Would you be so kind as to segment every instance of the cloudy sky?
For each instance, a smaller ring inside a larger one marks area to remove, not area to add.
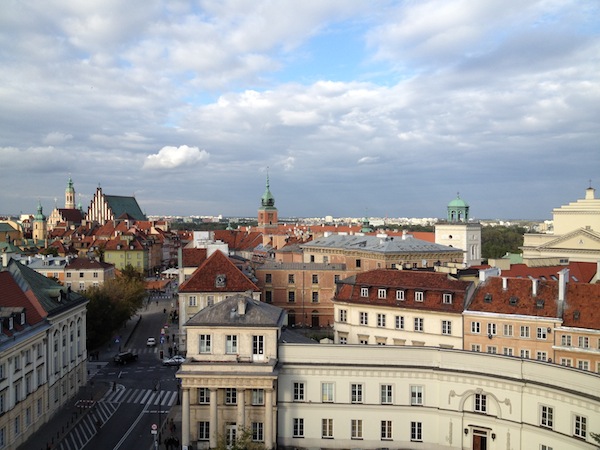
[[[590,183],[600,192],[600,7],[598,1],[562,0],[425,0],[421,1],[289,0],[4,0],[0,9],[0,215],[35,211],[39,199],[47,215],[55,206],[64,207],[64,190],[71,175],[80,202],[86,210],[98,184],[107,195],[134,195],[146,214],[255,216],[268,175],[280,216],[445,217],[447,204],[459,193],[470,205],[472,217],[550,219],[551,209],[581,198]]]

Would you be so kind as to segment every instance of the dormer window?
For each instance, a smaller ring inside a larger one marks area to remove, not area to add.
[[[543,309],[545,304],[544,300],[540,299],[536,299],[536,307],[539,309]]]
[[[362,287],[361,290],[361,297],[368,297],[369,295],[369,288],[367,287]]]
[[[218,288],[224,288],[226,284],[226,275],[224,274],[220,274],[216,276],[215,285]]]
[[[14,326],[14,319],[12,316],[8,318],[8,328],[9,330],[13,330]]]
[[[396,293],[396,300],[399,301],[404,301],[405,299],[405,294],[404,290],[397,290]]]
[[[385,299],[386,297],[386,289],[384,288],[379,288],[378,291],[378,299]]]
[[[450,293],[444,293],[443,296],[443,304],[452,304],[452,294]]]
[[[486,293],[484,298],[484,302],[487,303],[491,303],[492,301],[492,294],[490,293]]]
[[[25,312],[22,312],[20,316],[20,325],[25,325]]]
[[[424,300],[424,292],[422,291],[416,291],[415,294],[415,301],[418,302],[423,302]]]
[[[509,300],[509,304],[513,306],[516,306],[518,302],[518,298],[515,296],[511,296]]]

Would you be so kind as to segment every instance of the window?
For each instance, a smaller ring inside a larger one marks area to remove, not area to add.
[[[529,326],[520,326],[520,337],[523,338],[529,338],[530,336],[530,330]]]
[[[392,404],[393,402],[393,386],[389,384],[385,384],[380,386],[380,394],[381,404]]]
[[[582,370],[589,370],[589,361],[585,360],[578,360],[578,368]]]
[[[503,350],[503,354],[506,356],[513,356],[514,354],[514,349],[512,348],[504,347]]]
[[[392,438],[392,421],[388,420],[382,420],[381,423],[381,439],[384,440],[391,440]]]
[[[547,338],[547,328],[545,327],[537,327],[537,339],[544,340],[548,339]]]
[[[321,384],[322,398],[322,402],[328,402],[326,403],[334,402],[334,383],[332,382],[323,382]]]
[[[361,384],[351,384],[351,402],[354,403],[362,403],[363,401],[363,385]]]
[[[513,335],[513,325],[511,324],[504,324],[503,327],[503,335],[508,337],[512,337]]]
[[[571,335],[562,335],[561,338],[561,345],[564,346],[571,346],[572,344],[572,339]]]
[[[360,325],[368,325],[368,313],[366,312],[359,312],[359,321]]]
[[[421,291],[416,291],[415,294],[415,301],[418,302],[423,302],[424,300],[424,293]]]
[[[452,294],[448,293],[444,293],[443,296],[443,304],[452,304]]]
[[[540,426],[541,426],[553,429],[553,408],[545,405],[541,405],[540,408]]]
[[[451,335],[452,333],[452,322],[447,320],[442,320],[442,334],[447,335]]]
[[[252,422],[252,441],[255,442],[263,442],[264,440],[264,430],[263,423],[261,422]]]
[[[80,278],[84,278],[84,273],[82,272],[80,272],[79,275]]]
[[[293,421],[293,437],[304,437],[304,419],[302,418],[294,418]]]
[[[236,388],[226,388],[225,391],[225,404],[228,405],[233,405],[237,404],[237,392]]]
[[[67,278],[71,278],[72,277],[72,273],[71,272],[67,272],[66,275]]]
[[[549,446],[542,444],[540,444],[540,450],[553,450],[553,448]]]
[[[260,335],[254,335],[252,336],[253,348],[253,356],[256,355],[263,355],[264,353],[264,336]]]
[[[302,382],[294,382],[293,385],[293,400],[296,401],[304,401],[305,397],[305,384]]]
[[[395,316],[395,328],[398,329],[404,329],[404,316]]]
[[[585,439],[586,439],[587,435],[587,418],[583,416],[578,415],[574,415],[574,424],[573,435],[580,438]]]
[[[522,358],[529,359],[530,357],[530,350],[526,349],[521,349],[520,352],[520,357]]]
[[[197,306],[197,297],[195,296],[190,296],[189,299],[189,306],[193,307]]]
[[[410,395],[411,403],[409,403],[413,406],[422,406],[423,404],[423,386],[413,385],[414,386],[410,386]]]
[[[471,351],[478,352],[482,351],[481,350],[481,346],[478,344],[471,344]]]
[[[310,262],[313,263],[315,262],[315,255],[310,255]]]
[[[0,413],[4,413],[6,410],[6,396],[4,392],[3,392],[1,393],[0,394]]]
[[[536,354],[536,359],[540,361],[546,361],[547,359],[547,353],[543,351],[537,351]]]
[[[361,266],[361,261],[360,259],[356,259],[355,263],[355,267],[358,268],[362,267]]]
[[[210,422],[206,421],[202,421],[198,422],[198,438],[199,440],[208,441],[210,438]]]
[[[471,333],[474,334],[479,334],[480,332],[480,322],[471,322]]]
[[[268,303],[272,303],[273,299],[273,292],[269,290],[266,290],[265,293],[265,302]]]
[[[366,287],[362,287],[361,290],[361,297],[368,297],[369,295],[369,289]]]
[[[386,289],[382,288],[379,288],[378,291],[378,299],[385,299],[386,297]]]
[[[404,290],[397,290],[396,293],[396,300],[400,301],[404,301],[405,299],[405,294]]]
[[[237,335],[227,335],[226,338],[226,353],[229,354],[236,354],[238,351],[238,342]]]
[[[476,393],[474,396],[474,411],[483,413],[487,412],[487,396],[484,394],[480,394]]]
[[[252,405],[258,406],[263,405],[264,405],[264,390],[262,389],[252,389]]]
[[[578,338],[578,347],[581,348],[589,348],[589,338],[585,336],[581,336],[579,337]]]
[[[322,438],[331,439],[334,437],[333,434],[333,419],[329,418],[326,418],[322,419]]]
[[[267,273],[266,275],[265,273],[265,283],[270,284],[272,283],[272,275],[271,273]]]
[[[497,347],[495,346],[487,346],[487,353],[490,354],[497,354]]]
[[[311,299],[312,303],[318,303],[319,301],[319,292],[317,291],[313,291],[312,293],[312,297]]]
[[[210,402],[210,392],[208,388],[198,388],[198,404],[209,404]]]
[[[570,358],[561,358],[560,360],[560,364],[567,367],[572,367],[572,359]]]
[[[312,284],[318,284],[319,280],[318,282],[318,275],[316,274],[312,274]]]
[[[288,302],[290,303],[294,303],[295,301],[295,291],[288,291]]]
[[[214,305],[214,296],[212,295],[208,295],[207,298],[207,306],[211,306]]]
[[[423,332],[424,319],[422,318],[414,318],[414,331],[417,332]]]
[[[346,345],[347,343],[347,336],[341,336],[340,334],[339,340],[339,344]]]
[[[386,315],[384,314],[377,314],[377,326],[380,327],[385,327],[386,325]]]
[[[295,282],[295,278],[294,274],[288,274],[288,284],[294,284]]]
[[[207,334],[201,334],[199,337],[199,352],[202,353],[211,353],[211,335]]]
[[[487,328],[488,336],[492,336],[496,335],[497,331],[497,328],[495,323],[488,323]]]
[[[351,422],[351,439],[363,439],[362,421],[361,419],[352,419]]]
[[[339,312],[339,322],[347,323],[347,310],[345,309],[340,309]]]
[[[422,440],[422,423],[420,422],[413,422],[415,421],[411,422],[411,441],[421,442]]]
[[[21,368],[21,359],[20,355],[16,355],[14,358],[14,372],[16,372],[20,370]]]

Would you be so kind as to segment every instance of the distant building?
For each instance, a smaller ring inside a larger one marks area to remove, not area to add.
[[[106,262],[102,262],[94,259],[84,258],[79,257],[70,260],[64,269],[65,273],[64,278],[66,286],[76,292],[84,291],[93,287],[98,287],[104,284],[105,281],[115,278],[115,266]]]
[[[70,176],[65,191],[65,203],[64,208],[54,208],[48,218],[48,230],[53,230],[57,228],[68,229],[79,226],[83,222],[84,216],[81,205],[75,206],[75,191],[73,182]]]
[[[86,218],[87,221],[104,225],[107,221],[124,220],[137,220],[146,221],[147,219],[140,208],[135,197],[108,195],[103,193],[101,187],[98,187],[89,207],[87,211]]]

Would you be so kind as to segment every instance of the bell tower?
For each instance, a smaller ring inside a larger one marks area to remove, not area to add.
[[[71,177],[69,177],[68,183],[67,187],[65,191],[65,209],[75,209],[75,188],[74,190],[73,182]]]
[[[38,241],[45,240],[47,236],[47,227],[46,218],[43,213],[43,209],[41,204],[42,203],[38,202],[37,212],[34,216],[33,220],[33,224],[32,237],[34,241]]]
[[[275,200],[273,196],[270,191],[269,178],[267,173],[266,188],[264,193],[261,199],[261,205],[258,211],[258,227],[265,229],[272,228],[277,228],[278,224],[278,214],[277,209],[275,206]]]

